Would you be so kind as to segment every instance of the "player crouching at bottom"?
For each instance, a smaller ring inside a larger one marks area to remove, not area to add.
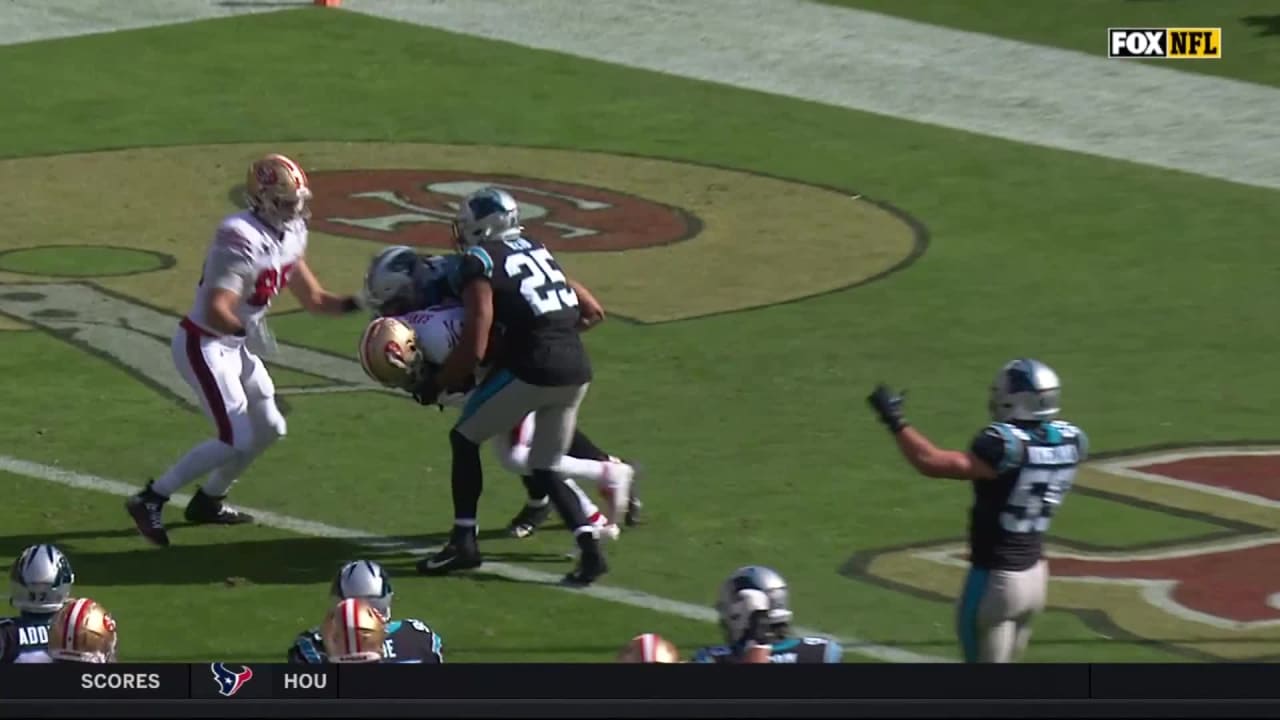
[[[1060,382],[1056,372],[1037,360],[1019,359],[1005,364],[990,387],[989,411],[993,421],[977,434],[968,452],[938,449],[903,418],[903,396],[880,384],[867,400],[895,437],[900,452],[922,475],[972,481],[974,497],[969,524],[970,567],[958,608],[957,629],[965,662],[1014,662],[1026,648],[1033,620],[1045,607],[1049,571],[1043,556],[1043,539],[1056,510],[1071,487],[1078,465],[1087,458],[1087,437],[1077,426],[1055,419],[1059,412]]]
[[[679,663],[679,653],[674,644],[659,635],[652,633],[644,633],[633,638],[622,649],[617,656],[616,663]]]
[[[53,618],[50,629],[49,654],[51,661],[103,664],[116,662],[117,636],[116,622],[105,608],[90,598],[71,598]]]
[[[441,638],[424,623],[417,619],[391,620],[391,602],[394,595],[389,577],[378,563],[366,560],[357,560],[345,564],[334,578],[330,593],[333,602],[355,599],[368,603],[384,622],[385,639],[382,644],[382,662],[436,664],[443,663]],[[286,655],[289,663],[316,664],[328,663],[324,627],[310,629],[299,634]]]
[[[26,548],[14,562],[10,572],[10,603],[21,613],[16,617],[0,619],[0,663],[41,663],[49,661],[47,650],[50,624],[53,618],[70,596],[74,581],[74,575],[69,561],[59,549],[50,544],[38,544]]]
[[[843,648],[834,640],[816,637],[792,637],[790,626],[793,614],[789,607],[787,582],[775,571],[764,566],[747,566],[738,569],[722,584],[716,607],[727,644],[699,649],[691,661],[695,663],[731,664],[762,663],[840,663]]]

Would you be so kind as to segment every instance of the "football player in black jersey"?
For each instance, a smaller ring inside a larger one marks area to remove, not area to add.
[[[67,558],[58,548],[47,543],[27,547],[12,565],[10,572],[10,603],[20,612],[17,616],[0,619],[0,663],[17,663],[48,662],[49,627],[54,616],[70,597],[75,575]]]
[[[789,608],[789,595],[786,581],[774,570],[761,566],[747,566],[738,569],[722,583],[716,607],[727,644],[702,648],[695,653],[691,662],[723,664],[774,663],[840,663],[842,656],[842,647],[838,642],[826,638],[793,636],[790,626],[794,614]]]
[[[391,620],[391,602],[394,594],[387,573],[378,563],[366,560],[357,560],[345,564],[334,578],[330,592],[333,603],[348,599],[357,599],[368,603],[384,622],[385,636],[382,643],[381,662],[435,664],[443,663],[441,637],[419,619]],[[286,654],[289,663],[321,664],[329,662],[325,649],[323,626],[301,632]]]
[[[592,379],[592,367],[579,334],[604,320],[604,310],[586,288],[566,276],[546,246],[523,236],[518,204],[506,191],[487,187],[468,196],[459,206],[452,230],[462,256],[450,279],[466,310],[460,341],[440,368],[426,368],[413,394],[423,404],[436,404],[441,394],[463,385],[487,355],[492,329],[501,328],[501,344],[491,370],[475,389],[451,432],[454,527],[448,543],[440,552],[419,562],[416,569],[427,575],[478,567],[482,562],[476,536],[477,507],[483,484],[479,445],[498,434],[508,432],[526,415],[533,412],[535,421],[528,462],[536,491],[547,494],[576,540],[581,552],[577,568],[564,578],[567,583],[586,585],[608,570],[595,527],[587,520],[574,494],[553,467],[565,455],[576,427],[578,410]],[[625,513],[628,498],[617,494],[613,518]]]
[[[968,452],[938,449],[903,416],[903,396],[880,384],[867,400],[895,437],[901,454],[925,476],[973,481],[974,500],[969,517],[970,568],[958,605],[957,630],[965,662],[1013,662],[1027,648],[1032,621],[1045,607],[1049,571],[1043,557],[1043,539],[1052,519],[1072,485],[1077,467],[1088,455],[1087,437],[1078,427],[1057,418],[1060,408],[1059,376],[1046,365],[1033,359],[1017,359],[1002,367],[990,389],[989,411],[993,421],[978,433]]]
[[[434,306],[462,302],[449,279],[456,277],[463,255],[438,256],[420,255],[408,246],[392,246],[382,250],[373,257],[366,272],[362,293],[363,303],[374,315],[395,317]],[[610,478],[596,484],[612,512],[614,488],[624,483],[629,500],[622,519],[609,515],[610,522],[633,527],[639,523],[642,504],[637,495],[634,483],[639,470],[628,461],[603,450],[577,427],[566,453],[568,457],[610,464]],[[513,537],[522,538],[532,535],[549,517],[551,510],[550,499],[535,483],[532,477],[523,474],[522,479],[528,495],[526,505],[508,522],[508,531]],[[502,464],[510,469],[510,444],[495,443]],[[522,426],[518,425],[511,433],[518,436]]]

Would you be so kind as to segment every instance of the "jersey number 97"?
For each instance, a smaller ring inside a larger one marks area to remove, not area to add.
[[[538,248],[529,251],[510,255],[506,258],[504,270],[509,277],[520,280],[520,293],[529,304],[535,317],[569,308],[577,307],[579,302],[576,293],[568,284],[566,278],[547,248]]]

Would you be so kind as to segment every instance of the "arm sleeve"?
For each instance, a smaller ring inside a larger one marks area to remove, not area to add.
[[[1082,463],[1088,459],[1089,451],[1089,446],[1088,437],[1084,431],[1077,427],[1077,441],[1079,457],[1079,462]]]
[[[992,427],[987,427],[976,436],[970,446],[970,452],[977,457],[999,472],[1006,461],[1006,440],[997,429]]]
[[[476,246],[468,249],[460,258],[450,273],[450,286],[454,294],[460,297],[464,289],[471,281],[482,278],[491,279],[493,275],[493,261],[488,252],[483,248]]]
[[[256,279],[254,275],[254,265],[248,241],[233,228],[224,226],[219,228],[205,268],[205,283],[212,287],[230,290],[242,296],[253,290]]]

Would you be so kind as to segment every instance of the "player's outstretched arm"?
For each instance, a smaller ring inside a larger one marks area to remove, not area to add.
[[[971,452],[938,449],[929,439],[907,422],[903,413],[904,393],[895,393],[886,386],[880,385],[866,398],[880,420],[892,433],[902,455],[918,472],[929,477],[948,478],[965,480],[992,479],[998,476],[989,464]]]
[[[360,310],[360,303],[355,296],[338,295],[325,290],[304,260],[298,260],[290,277],[288,287],[308,313],[327,315],[340,315]]]
[[[605,312],[602,305],[592,293],[584,285],[570,277],[567,282],[578,297],[580,314],[579,328],[582,332],[588,330],[604,321],[605,317]]]

